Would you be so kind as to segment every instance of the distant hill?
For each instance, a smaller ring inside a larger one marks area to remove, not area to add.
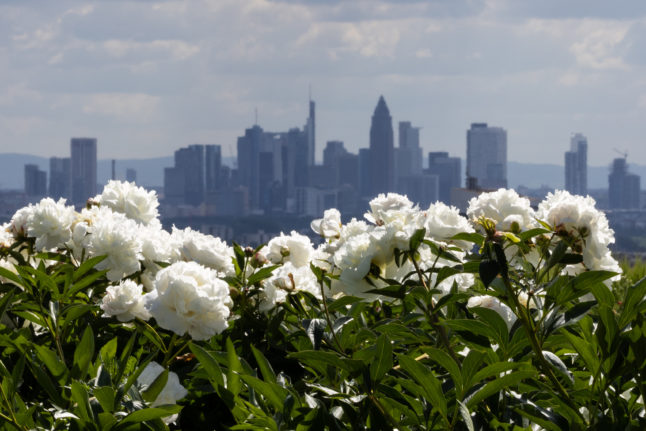
[[[537,164],[514,162],[508,162],[508,169],[509,186],[514,188],[520,185],[532,188],[537,188],[543,185],[555,188],[562,188],[564,184],[564,170],[563,166],[548,164]],[[137,172],[137,183],[142,186],[153,187],[163,187],[163,168],[173,166],[174,162],[172,156],[141,159],[116,159],[116,179],[125,179],[126,168],[134,168]],[[0,153],[0,189],[24,189],[24,164],[37,164],[42,170],[49,171],[49,159],[45,157],[13,153]],[[603,189],[608,187],[609,164],[608,166],[590,166],[588,172],[588,187],[592,189]],[[105,184],[111,176],[111,159],[98,160],[97,173],[99,184]],[[646,166],[629,164],[630,171],[646,179]],[[230,166],[235,165],[235,157],[223,157],[223,163]],[[463,172],[466,165],[466,160],[462,160]]]

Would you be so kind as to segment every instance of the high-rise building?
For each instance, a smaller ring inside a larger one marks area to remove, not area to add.
[[[221,145],[205,145],[205,192],[210,193],[215,191],[221,187],[221,169],[222,165],[221,150]]]
[[[628,172],[626,158],[618,158],[613,160],[612,169],[608,177],[609,181],[608,198],[610,209],[636,209],[640,208],[640,196],[641,192],[640,185],[640,176]]]
[[[181,148],[174,153],[175,168],[180,170],[183,174],[184,178],[184,203],[193,206],[198,206],[203,202],[204,198],[204,145],[194,144],[185,148]]]
[[[309,116],[303,131],[306,133],[307,145],[307,165],[311,166],[315,165],[315,102],[311,100],[309,102]]]
[[[587,138],[580,133],[576,133],[571,137],[570,144],[570,151],[565,152],[565,189],[573,194],[582,195],[587,195]]]
[[[394,158],[394,140],[392,124],[392,119],[383,96],[380,96],[379,100],[372,117],[370,132],[370,191],[372,196],[382,193],[395,191]]]
[[[71,195],[71,158],[67,158],[51,157],[49,161],[49,196],[55,199],[63,198],[70,199]]]
[[[428,172],[432,175],[437,175],[439,180],[438,189],[439,200],[448,205],[451,203],[451,189],[461,187],[461,159],[457,157],[449,157],[448,152],[429,152],[428,157]]]
[[[47,178],[46,172],[41,170],[36,164],[24,164],[24,173],[25,195],[33,197],[44,197],[47,193]]]
[[[94,197],[97,193],[97,138],[71,138],[71,197],[73,205],[84,205],[89,198]]]
[[[136,183],[137,179],[137,173],[136,169],[132,168],[127,168],[126,171],[126,181],[134,183]]]
[[[503,128],[497,127],[490,127],[485,123],[472,123],[470,128],[467,132],[467,166],[466,170],[467,184],[473,186],[474,181],[477,188],[486,189],[507,188],[507,132]]]
[[[422,173],[422,150],[419,141],[419,127],[413,127],[409,121],[399,122],[399,146],[396,150],[396,177],[411,175],[418,175]]]

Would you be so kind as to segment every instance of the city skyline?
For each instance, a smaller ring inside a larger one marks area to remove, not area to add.
[[[498,125],[508,131],[508,160],[563,164],[562,150],[572,132],[581,131],[589,140],[588,165],[602,165],[615,156],[614,147],[627,152],[632,163],[645,164],[646,81],[643,77],[646,34],[646,6],[641,2],[539,2],[502,0],[439,2],[391,1],[319,2],[250,0],[177,2],[173,1],[63,2],[0,3],[0,72],[6,90],[0,98],[0,152],[16,151],[47,156],[64,153],[69,136],[96,136],[102,144],[98,158],[143,158],[170,155],[177,147],[195,144],[221,144],[224,158],[233,156],[238,132],[251,126],[256,116],[264,130],[286,130],[299,124],[309,96],[317,102],[316,130],[318,143],[341,139],[352,153],[368,146],[369,115],[379,94],[384,94],[396,124],[407,120],[424,130],[419,141],[424,153],[445,151],[465,159],[464,137],[470,123],[481,122]],[[316,162],[322,161],[322,145],[316,147]]]

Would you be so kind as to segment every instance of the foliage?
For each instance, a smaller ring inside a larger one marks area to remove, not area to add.
[[[311,430],[325,429],[472,430],[497,429],[646,429],[643,397],[646,392],[646,279],[623,279],[610,286],[617,273],[601,269],[571,270],[584,260],[580,237],[544,220],[527,229],[513,224],[504,230],[488,217],[472,218],[475,228],[441,240],[419,225],[391,251],[397,277],[378,267],[374,256],[368,274],[359,279],[369,290],[332,295],[344,278],[343,272],[310,256],[308,267],[318,290],[299,288],[298,267],[289,271],[286,285],[277,279],[303,240],[293,235],[253,250],[233,244],[231,259],[234,271],[220,277],[228,283],[232,295],[227,329],[203,341],[159,327],[155,319],[136,318],[125,323],[106,315],[101,305],[107,288],[115,284],[100,267],[104,257],[78,257],[67,247],[41,252],[34,250],[35,238],[16,234],[11,245],[0,248],[3,264],[0,268],[0,429],[98,429],[115,430],[216,429]],[[266,307],[270,286],[283,286],[285,298]],[[342,255],[344,231],[338,229],[338,238],[326,238],[326,245]],[[153,361],[165,370],[146,382],[142,378]],[[187,392],[176,389],[177,402],[169,390],[176,375]],[[385,214],[373,209],[377,226],[389,223]],[[144,270],[126,277],[143,283]],[[280,263],[266,260],[277,249]]]

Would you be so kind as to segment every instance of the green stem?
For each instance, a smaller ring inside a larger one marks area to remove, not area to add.
[[[514,291],[508,276],[502,276],[502,279],[513,302],[519,318],[524,327],[535,355],[539,363],[542,370],[551,382],[562,399],[577,415],[583,423],[587,422],[580,412],[567,391],[563,386],[554,373],[552,367],[545,358],[542,352],[542,348],[536,336],[536,331],[529,313],[528,309],[521,305]]]
[[[10,402],[7,397],[4,391],[2,384],[0,384],[0,392],[2,396],[3,400],[6,405],[11,417],[9,417],[1,413],[0,412],[0,417],[7,421],[11,423],[19,429],[25,430],[26,428],[21,425],[16,418],[15,413]]]
[[[442,342],[455,362],[460,366],[461,361],[453,349],[445,329],[440,323],[435,311],[433,298],[430,299],[430,310],[424,310],[430,321],[432,327],[436,330],[440,337],[441,342]],[[426,282],[423,274],[413,254],[410,259],[423,286],[427,292],[431,292]],[[433,266],[434,267],[437,262],[437,258]]]
[[[168,362],[172,357],[173,347],[175,346],[177,338],[178,338],[177,334],[173,333],[172,337],[166,349],[165,355],[161,365],[166,368]]]
[[[337,337],[332,324],[331,318],[328,307],[324,289],[323,281],[322,279],[319,283],[321,291],[322,301],[323,304],[327,322],[331,332],[334,340],[337,346],[338,350],[343,356],[347,356],[343,349],[341,344]]]

